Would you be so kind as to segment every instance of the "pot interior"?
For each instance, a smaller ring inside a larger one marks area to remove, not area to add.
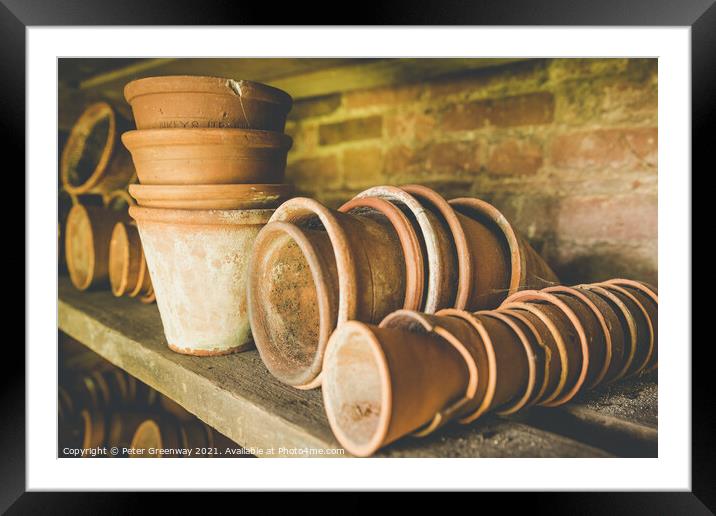
[[[352,330],[345,332],[342,339],[335,342],[336,349],[331,351],[331,365],[324,370],[323,390],[330,390],[324,397],[327,405],[326,409],[333,415],[334,423],[345,441],[351,444],[351,449],[363,449],[369,446],[379,432],[381,419],[381,412],[389,408],[383,406],[383,388],[380,373],[381,366],[372,347],[376,345],[371,335],[365,332]]]
[[[72,147],[67,149],[68,159],[66,163],[68,180],[70,185],[77,187],[86,183],[97,169],[105,149],[110,143],[109,139],[111,124],[111,112],[104,111],[87,123],[87,127],[82,127],[76,137],[67,143]]]
[[[318,349],[320,337],[320,313],[318,299],[318,293],[310,266],[297,242],[289,234],[279,233],[265,252],[262,267],[256,272],[261,275],[257,283],[263,287],[257,292],[261,317],[260,325],[267,338],[261,350],[264,357],[273,373],[282,378],[298,377],[313,365]]]

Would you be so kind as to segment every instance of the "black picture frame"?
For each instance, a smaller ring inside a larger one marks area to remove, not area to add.
[[[556,0],[469,2],[443,0],[431,4],[360,2],[361,8],[350,11],[351,19],[341,19],[338,24],[456,25],[661,26],[691,26],[692,62],[692,169],[701,166],[712,168],[713,122],[716,109],[716,11],[713,0],[631,0],[572,1]],[[315,26],[317,18],[308,19],[305,3],[275,5],[267,2],[244,5],[220,1],[199,3],[182,0],[124,0],[120,2],[105,0],[0,0],[0,73],[3,83],[0,93],[0,132],[4,163],[14,163],[14,170],[25,169],[25,28],[39,25],[238,25],[264,23],[278,25],[303,19]],[[714,389],[707,355],[710,342],[703,342],[692,348],[692,492],[678,492],[531,494],[524,496],[502,496],[498,503],[505,511],[525,502],[535,511],[562,514],[586,513],[709,514],[716,510],[716,447],[714,443]],[[0,510],[18,514],[56,512],[86,513],[127,512],[147,506],[146,496],[120,494],[25,493],[25,355],[23,347],[6,344],[3,353],[3,368],[1,394],[4,414],[0,444]],[[173,496],[163,500],[168,511],[175,502],[187,509],[185,497]],[[24,191],[24,176],[15,173],[19,191]],[[693,176],[691,171],[683,171],[687,181]],[[10,180],[7,168],[5,180]]]

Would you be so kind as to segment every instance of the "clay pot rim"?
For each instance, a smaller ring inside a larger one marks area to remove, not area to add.
[[[275,210],[269,209],[231,210],[189,210],[154,208],[131,206],[129,210],[129,215],[138,221],[147,222],[155,222],[180,225],[212,226],[253,225],[266,224]]]
[[[214,184],[180,185],[138,184],[129,184],[129,194],[140,203],[146,200],[209,200],[240,199],[251,194],[266,194],[279,196],[293,191],[292,185],[284,183],[276,184]]]
[[[349,213],[356,208],[366,207],[374,209],[383,215],[390,221],[398,236],[404,256],[406,273],[406,289],[403,306],[404,309],[417,310],[421,307],[425,287],[424,268],[424,260],[417,235],[409,220],[399,208],[385,199],[374,197],[367,197],[363,198],[355,198],[343,204],[337,211]]]
[[[534,391],[536,380],[536,358],[528,338],[522,330],[508,315],[496,310],[485,310],[477,313],[476,315],[483,315],[494,318],[503,322],[509,326],[517,335],[526,353],[528,365],[528,382],[524,394],[513,403],[502,410],[495,412],[499,415],[509,415],[515,413],[526,405],[532,396]]]
[[[406,318],[420,324],[426,332],[435,334],[450,344],[461,356],[467,368],[469,377],[465,395],[461,398],[438,412],[431,421],[414,431],[413,435],[425,437],[456,417],[461,416],[465,409],[475,398],[477,394],[479,375],[479,370],[475,358],[466,345],[462,342],[451,332],[439,324],[435,324],[426,318],[424,313],[412,310],[396,310],[388,315],[379,324],[380,328],[395,327],[397,326],[387,326],[393,321],[400,318]]]
[[[589,352],[586,335],[583,324],[574,311],[563,301],[556,296],[543,291],[531,290],[523,290],[510,295],[505,302],[541,300],[552,304],[556,306],[564,313],[574,326],[577,332],[580,342],[582,354],[582,366],[579,375],[575,384],[568,392],[555,398],[550,401],[542,402],[542,406],[552,407],[564,404],[576,396],[584,384],[588,370],[589,364]]]
[[[417,198],[419,202],[425,201],[433,206],[445,220],[451,233],[456,250],[458,269],[458,278],[456,296],[452,303],[453,308],[465,309],[471,296],[474,278],[473,274],[477,275],[478,269],[469,248],[466,234],[458,215],[446,199],[435,191],[422,185],[411,184],[402,186],[400,188]]]
[[[605,362],[602,368],[596,375],[590,384],[584,386],[588,389],[593,389],[601,383],[606,375],[611,364],[612,356],[612,341],[610,332],[604,315],[588,296],[587,296],[577,289],[566,286],[551,286],[541,290],[548,293],[570,295],[584,303],[593,313],[596,317],[602,329],[605,339]]]
[[[655,333],[652,321],[646,309],[636,296],[620,285],[604,283],[598,283],[597,285],[601,286],[607,290],[617,291],[626,296],[637,305],[643,316],[646,321],[649,333],[649,347],[647,355],[642,364],[639,364],[631,374],[630,372],[630,376],[636,375],[645,370],[650,363],[654,352],[655,337]]]
[[[489,203],[481,199],[466,197],[461,197],[448,201],[450,205],[456,207],[458,212],[462,213],[461,208],[469,210],[474,210],[485,216],[499,228],[508,245],[510,252],[510,261],[511,265],[509,290],[508,295],[516,292],[527,281],[524,276],[525,270],[525,257],[521,250],[519,240],[513,227],[504,215],[495,207]],[[462,214],[470,218],[469,211]]]
[[[485,394],[480,405],[471,413],[461,417],[458,421],[462,424],[468,424],[480,417],[486,412],[493,400],[496,392],[496,358],[492,341],[490,336],[483,324],[475,315],[467,311],[454,308],[445,308],[438,311],[435,315],[442,316],[447,316],[459,318],[469,323],[478,334],[482,342],[488,361],[488,380]]]
[[[253,129],[223,128],[173,128],[171,129],[155,129],[133,130],[125,132],[121,135],[121,139],[126,148],[131,152],[144,147],[179,146],[222,146],[234,149],[257,148],[279,149],[287,151],[292,147],[293,139],[286,134],[272,131]]]
[[[92,220],[86,207],[78,203],[72,206],[68,213],[65,225],[65,250],[73,248],[70,244],[72,238],[70,232],[66,229],[70,227],[68,223],[72,217],[82,217],[86,218],[92,231],[90,231],[88,236],[89,240],[87,244],[92,251],[89,255],[89,263],[88,270],[91,271],[95,269],[96,263],[96,256],[94,250],[94,229],[92,226]],[[67,268],[70,276],[75,276],[72,282],[78,290],[82,291],[88,289],[92,283],[92,275],[88,273],[83,282],[76,280],[77,269],[73,253],[66,253],[66,257]]]
[[[145,277],[148,273],[146,258],[142,249],[139,272],[137,278],[137,282],[133,289],[128,293],[128,297],[136,297],[141,292]],[[153,292],[153,285],[152,290]]]
[[[161,448],[163,445],[161,435],[161,430],[159,424],[152,418],[148,418],[138,425],[135,431],[131,441],[130,447],[135,448],[139,448],[139,445],[137,441],[142,432],[146,432],[148,427],[153,431],[155,431],[160,438],[159,443]]]
[[[126,84],[123,92],[125,98],[130,105],[135,98],[144,95],[174,93],[199,93],[229,95],[272,103],[284,106],[286,115],[290,110],[293,104],[293,99],[288,93],[282,90],[259,82],[244,80],[238,80],[215,76],[170,75],[166,76],[154,76],[137,79]]]
[[[262,346],[256,346],[264,364],[274,377],[287,384],[296,388],[305,389],[317,387],[320,383],[320,376],[327,346],[337,322],[331,319],[332,305],[336,303],[329,287],[329,276],[323,263],[310,240],[301,228],[293,224],[281,221],[274,221],[264,226],[254,241],[252,255],[264,250],[264,246],[269,245],[276,241],[276,234],[281,233],[287,236],[298,245],[309,267],[319,310],[319,334],[316,349],[311,363],[296,374],[289,376],[269,366],[269,361],[263,359]],[[247,290],[248,306],[253,307],[253,294],[261,287],[257,283],[259,279],[254,268],[254,260],[251,260],[248,274],[249,280]],[[255,341],[268,341],[264,326],[255,322],[255,314],[252,308],[249,312],[249,318]]]
[[[618,278],[601,282],[601,284],[624,286],[631,287],[641,291],[642,292],[647,295],[658,305],[658,293],[650,285],[640,281]]]
[[[519,310],[499,307],[499,312],[515,318],[527,326],[537,342],[538,348],[539,346],[544,354],[545,359],[542,382],[539,391],[533,393],[527,404],[532,406],[538,399],[542,398],[550,380],[550,375],[551,371],[550,364],[552,356],[552,351],[544,342],[542,336],[531,320],[527,316]]]
[[[110,272],[109,276],[111,291],[115,297],[120,297],[126,293],[129,287],[129,270],[130,252],[129,237],[124,222],[120,221],[115,224],[110,237],[110,251],[107,265],[111,265],[113,255],[111,251],[116,240],[121,238],[124,245],[121,250],[122,260],[121,275],[117,285],[113,279],[116,280],[111,273],[112,267],[108,266]]]
[[[357,288],[356,265],[347,235],[344,229],[330,210],[315,200],[303,197],[295,197],[285,202],[277,208],[268,222],[280,221],[294,223],[308,216],[317,216],[331,241],[337,268],[339,298],[337,324],[355,318],[357,313]]]
[[[614,293],[607,290],[602,286],[595,284],[580,284],[573,287],[580,289],[591,290],[604,297],[610,302],[617,306],[627,324],[627,330],[629,334],[629,353],[625,358],[625,362],[622,368],[612,379],[610,383],[624,378],[634,359],[637,343],[636,323],[630,311],[619,297],[617,297]],[[625,345],[628,343],[625,337]]]
[[[117,122],[115,112],[109,104],[102,101],[93,104],[86,108],[80,117],[73,126],[62,153],[60,170],[62,184],[69,195],[75,196],[87,193],[95,187],[102,177],[108,165],[114,150],[117,132]],[[89,178],[83,183],[79,185],[72,185],[69,179],[69,167],[67,162],[71,153],[88,135],[95,123],[105,117],[109,117],[109,125],[107,139],[98,163]]]
[[[444,286],[439,273],[445,266],[441,258],[436,233],[430,220],[425,213],[425,210],[417,199],[399,187],[383,185],[372,187],[357,194],[354,198],[378,197],[394,203],[398,202],[403,204],[415,217],[421,231],[419,236],[425,245],[427,256],[427,287],[425,291],[425,298],[422,302],[422,311],[433,314],[438,308],[438,297]]]
[[[144,304],[150,304],[156,301],[156,295],[154,291],[153,287],[150,283],[150,286],[146,294],[145,294],[141,297],[140,298],[140,302]]]
[[[523,310],[532,314],[539,318],[546,327],[552,336],[558,350],[560,362],[560,377],[557,385],[551,393],[545,397],[544,393],[539,397],[533,400],[533,404],[541,405],[551,402],[562,394],[564,390],[567,378],[568,368],[566,346],[564,339],[556,326],[549,316],[540,309],[538,305],[519,301],[504,302],[499,308],[500,310],[505,309]]]
[[[332,334],[328,344],[324,362],[328,362],[338,346],[335,342],[343,333],[351,330],[364,336],[364,343],[368,348],[377,367],[381,386],[381,408],[376,429],[368,442],[361,445],[350,439],[338,422],[333,410],[333,405],[329,402],[330,396],[329,389],[322,389],[325,409],[330,426],[339,442],[352,454],[358,456],[369,456],[379,449],[388,433],[390,422],[390,415],[392,411],[392,389],[388,362],[379,340],[368,324],[352,320],[341,323]]]

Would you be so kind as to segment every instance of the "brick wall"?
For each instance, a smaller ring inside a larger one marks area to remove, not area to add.
[[[379,184],[423,183],[449,197],[471,195],[491,201],[509,217],[566,282],[591,281],[614,276],[636,277],[657,283],[657,61],[653,59],[540,59],[396,87],[356,91],[296,102],[286,131],[294,137],[287,176],[299,191],[335,207],[364,188]]]

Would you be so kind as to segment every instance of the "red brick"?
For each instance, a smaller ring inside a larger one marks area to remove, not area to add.
[[[451,131],[478,129],[488,126],[507,127],[511,126],[544,124],[552,122],[554,114],[554,95],[549,92],[539,92],[493,99],[489,99],[460,104],[452,105],[443,113],[441,125],[444,130]]]
[[[455,173],[473,170],[474,171],[478,170],[480,166],[479,144],[475,141],[465,142],[447,142],[437,143],[430,146],[425,166],[429,170],[446,171]]]
[[[658,128],[650,127],[648,128],[622,129],[605,129],[565,134],[557,137],[553,142],[551,149],[552,164],[559,168],[590,169],[608,168],[624,170],[648,170],[657,168],[657,158]]]
[[[516,176],[536,174],[542,165],[543,159],[541,146],[533,142],[526,141],[515,139],[509,139],[499,143],[491,150],[487,165],[487,172],[494,175],[511,175]]]
[[[384,162],[383,153],[380,147],[360,147],[347,149],[343,153],[343,165],[345,184],[349,189],[365,188],[382,183]]]
[[[344,94],[344,106],[348,109],[354,109],[385,105],[389,105],[414,102],[420,98],[423,91],[423,86],[418,84],[409,84],[411,85],[383,87],[366,90],[359,90],[348,92]]]
[[[413,111],[409,112],[399,112],[385,115],[384,118],[386,137],[391,139],[410,140],[421,142],[434,138],[437,134],[435,130],[435,119],[431,112],[420,111]]]
[[[657,195],[628,194],[619,196],[578,196],[564,198],[560,205],[556,228],[558,239],[578,241],[591,240],[613,242],[635,243],[641,241],[655,241],[657,237]]]
[[[329,188],[334,188],[340,186],[341,182],[341,176],[337,158],[334,154],[329,156],[297,160],[288,164],[286,174],[287,181],[303,191],[314,191]]]
[[[319,139],[320,145],[331,145],[348,141],[353,141],[374,138],[378,138],[382,136],[382,117],[378,116],[370,116],[372,117],[356,118],[328,124],[323,124],[319,126]]]

